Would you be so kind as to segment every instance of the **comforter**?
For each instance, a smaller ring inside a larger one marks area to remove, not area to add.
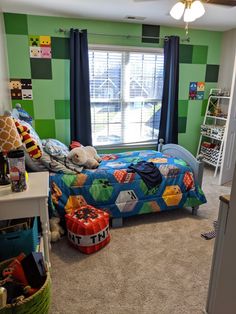
[[[164,211],[179,208],[197,206],[206,202],[206,199],[200,187],[194,177],[192,170],[183,160],[151,150],[138,151],[101,155],[102,161],[99,167],[93,170],[85,169],[80,174],[51,174],[50,179],[50,194],[51,214],[63,216],[74,209],[87,204],[91,205],[109,212],[111,216],[116,218],[152,212]],[[128,167],[138,162],[143,161],[153,162],[160,171],[162,179],[159,185],[152,188],[147,186],[138,173],[128,172]]]

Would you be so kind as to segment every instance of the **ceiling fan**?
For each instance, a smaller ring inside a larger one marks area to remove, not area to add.
[[[228,6],[234,6],[232,7],[236,6],[236,0],[201,0],[201,2],[211,4],[221,5]],[[134,2],[140,2],[155,1],[160,1],[158,0],[134,0]]]
[[[169,12],[171,17],[177,20],[181,20],[182,16],[185,23],[186,37],[188,34],[188,26],[190,22],[192,22],[201,17],[205,14],[205,9],[203,4],[212,4],[225,6],[234,7],[236,6],[236,0],[176,0],[176,2]],[[134,0],[132,1],[137,2],[158,1],[160,0]]]
[[[183,18],[184,22],[188,23],[192,22],[201,17],[205,14],[205,9],[203,3],[221,5],[228,6],[232,6],[232,7],[236,6],[236,0],[204,0],[178,0],[171,9],[170,12],[170,16],[177,20],[180,20],[183,15]],[[135,0],[134,1],[138,2],[147,1],[151,1],[149,0]],[[153,1],[159,1],[157,0],[150,0]]]

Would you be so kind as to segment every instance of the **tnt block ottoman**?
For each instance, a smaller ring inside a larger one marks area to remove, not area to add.
[[[109,224],[109,214],[90,205],[87,205],[75,210],[71,213],[65,215],[69,241],[78,249],[83,253],[90,254],[97,251],[109,243],[110,239]]]

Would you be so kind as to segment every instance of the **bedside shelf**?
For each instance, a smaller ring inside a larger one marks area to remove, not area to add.
[[[227,118],[221,117],[216,116],[206,115],[206,118],[210,118],[220,120],[227,121]]]

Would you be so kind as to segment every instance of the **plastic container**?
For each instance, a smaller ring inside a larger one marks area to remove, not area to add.
[[[12,150],[7,154],[9,165],[9,169],[11,185],[11,188],[13,192],[20,192],[26,190],[27,186],[26,182],[25,169],[25,160],[24,151],[22,150]]]
[[[0,234],[0,261],[11,258],[17,256],[22,252],[23,252],[27,255],[33,251],[35,251],[38,244],[38,230],[37,217],[36,217],[34,218],[33,219],[33,223],[32,227],[27,230],[15,231],[10,233]]]

